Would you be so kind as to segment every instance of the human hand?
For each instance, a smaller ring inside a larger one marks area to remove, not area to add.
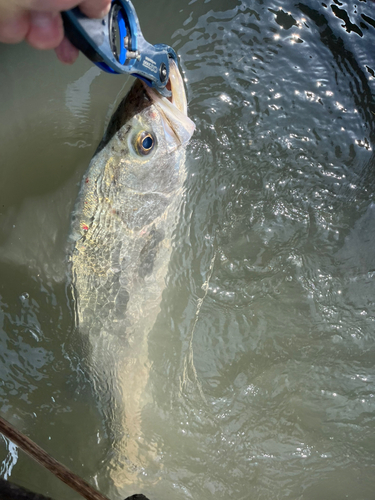
[[[103,18],[108,12],[112,0],[0,0],[0,43],[18,43],[25,40],[33,47],[39,49],[54,49],[60,61],[67,64],[71,64],[77,59],[79,52],[64,35],[63,23],[60,12],[79,6],[83,13],[92,18]]]

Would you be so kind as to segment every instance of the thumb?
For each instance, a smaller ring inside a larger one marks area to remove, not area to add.
[[[82,12],[87,16],[91,18],[101,18],[105,16],[109,12],[111,4],[111,0],[84,0],[79,6]]]

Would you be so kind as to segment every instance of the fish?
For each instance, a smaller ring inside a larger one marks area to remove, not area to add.
[[[153,447],[145,443],[142,428],[142,409],[147,402],[146,387],[150,368],[147,349],[147,337],[154,324],[159,311],[172,249],[172,236],[177,224],[186,175],[185,158],[187,145],[195,130],[195,123],[188,117],[186,95],[183,80],[176,64],[171,60],[169,84],[173,98],[167,99],[138,79],[112,117],[105,134],[84,176],[72,218],[69,260],[76,329],[88,342],[87,364],[104,418],[110,422],[114,450],[109,468],[113,482],[119,487],[123,484],[135,481],[135,477],[157,459],[152,451],[146,459],[144,449]]]

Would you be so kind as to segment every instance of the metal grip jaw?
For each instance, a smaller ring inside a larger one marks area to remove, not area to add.
[[[109,73],[122,74],[130,74],[143,80],[150,86],[155,88],[163,95],[168,97],[172,94],[165,88],[169,78],[169,58],[173,58],[177,63],[177,56],[172,48],[163,44],[152,45],[144,39],[134,7],[130,0],[112,0],[110,12],[104,19],[89,19],[77,8],[64,12],[63,16],[65,33],[71,42],[101,69]]]

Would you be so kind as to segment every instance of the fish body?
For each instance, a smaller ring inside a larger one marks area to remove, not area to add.
[[[195,128],[193,122],[188,118],[184,86],[176,65],[171,68],[172,103],[137,81],[112,118],[106,134],[86,172],[73,216],[72,237],[73,248],[70,259],[77,328],[82,335],[87,335],[90,347],[89,365],[99,397],[106,401],[101,410],[108,414],[115,429],[119,477],[113,478],[116,483],[128,482],[127,471],[143,467],[137,443],[141,440],[141,409],[144,403],[144,389],[148,378],[147,335],[155,321],[159,308],[171,251],[171,239],[177,220],[185,176],[185,148]]]

